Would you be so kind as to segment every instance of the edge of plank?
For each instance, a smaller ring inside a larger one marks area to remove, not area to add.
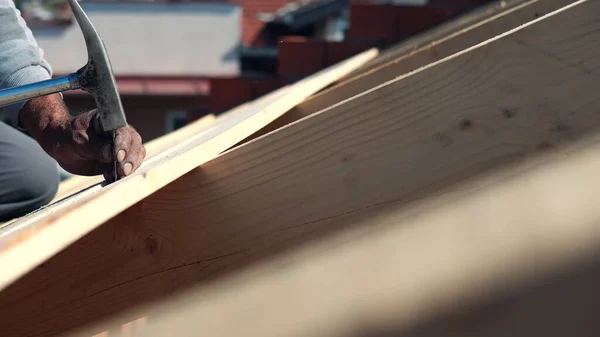
[[[427,33],[417,37],[417,41],[405,41],[397,45],[397,50],[388,50],[390,54],[373,64],[364,66],[356,70],[343,79],[336,85],[325,89],[314,95],[305,102],[309,104],[323,97],[331,94],[335,95],[340,88],[362,80],[380,72],[388,71],[393,66],[416,54],[425,52],[442,44],[461,37],[471,32],[503,19],[524,9],[531,8],[544,2],[548,2],[551,0],[516,0],[501,8],[502,1],[490,5],[491,8],[483,9],[475,9],[473,13],[466,13],[468,19],[460,19],[461,17],[451,19],[448,28],[443,27],[438,31]],[[573,0],[562,0],[565,4],[556,4],[557,9],[567,5],[569,1],[573,2]],[[480,44],[488,41],[484,39]],[[509,27],[506,31],[513,29]],[[521,26],[518,23],[516,27]],[[385,50],[381,55],[385,54]]]
[[[161,153],[170,147],[204,130],[216,120],[216,115],[209,114],[193,122],[174,132],[163,135],[144,144],[147,152],[147,158],[150,158]],[[100,183],[104,181],[103,176],[73,176],[59,184],[59,189],[54,199],[49,204],[53,203],[80,191],[85,188],[91,185]]]
[[[497,0],[480,6],[448,20],[428,30],[393,45],[382,50],[379,56],[371,60],[361,67],[341,78],[338,82],[341,84],[351,80],[362,73],[370,71],[392,61],[400,56],[412,53],[419,49],[435,44],[439,41],[444,39],[448,36],[459,34],[463,31],[468,30],[478,25],[487,18],[495,17],[505,12],[514,11],[514,10],[543,0]]]
[[[356,70],[354,75],[343,79],[311,96],[296,106],[292,110],[264,128],[260,130],[244,141],[249,141],[271,131],[327,108],[331,105],[359,94],[364,91],[390,80],[431,63],[442,59],[506,31],[512,29],[537,17],[541,17],[572,2],[574,0],[514,0],[505,6],[495,3],[489,8],[465,14],[466,19],[461,16],[450,20],[448,25],[400,43],[392,50],[382,51],[379,56],[369,62],[378,61],[367,66],[368,63]]]
[[[160,155],[146,161],[134,174],[106,187],[86,190],[22,218],[0,229],[0,265],[4,271],[0,276],[0,291],[21,276],[58,252],[68,245],[137,202],[186,173],[213,158],[257,129],[264,126],[328,84],[355,69],[378,54],[378,50],[373,48],[311,75],[293,84],[266,95],[262,107],[258,103],[236,114],[221,116],[214,126],[164,152]],[[221,132],[217,127],[225,127]],[[104,197],[110,193],[111,198]]]
[[[595,0],[574,0],[570,3],[565,5],[560,8],[521,25],[476,44],[443,58],[439,60],[417,68],[413,70],[395,77],[371,88],[355,95],[339,101],[326,108],[301,118],[281,127],[284,128],[292,124],[298,123],[317,114],[327,113],[327,111],[351,101],[359,97],[368,95],[394,83],[402,80],[423,70],[435,67],[447,61],[458,57],[464,54],[470,53],[474,50],[485,47],[489,43],[496,41],[524,29],[537,23],[583,3]],[[257,138],[266,136],[264,134]]]

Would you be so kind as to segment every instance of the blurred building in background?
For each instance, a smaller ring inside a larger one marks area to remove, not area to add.
[[[137,127],[145,140],[151,140],[183,125],[191,118],[206,114],[211,76],[240,76],[239,51],[241,13],[238,5],[215,1],[172,2],[150,1],[81,1],[81,5],[101,35],[110,54],[112,64],[129,122]],[[64,6],[54,7],[55,18],[46,14],[49,10],[31,3],[23,6],[22,15],[27,21],[57,76],[75,71],[87,62],[87,54],[84,40],[77,23],[72,19],[68,4],[63,0]],[[95,103],[90,95],[82,91],[64,92],[65,99],[74,113],[93,108]]]
[[[109,52],[129,122],[133,124],[148,142],[208,113],[218,114],[318,71],[372,47],[386,48],[433,27],[491,0],[231,0],[82,0],[80,3],[102,36]],[[58,76],[75,71],[86,63],[85,45],[80,31],[73,19],[66,0],[17,0],[18,5]],[[93,108],[96,104],[88,93],[76,91],[63,94],[73,113]]]

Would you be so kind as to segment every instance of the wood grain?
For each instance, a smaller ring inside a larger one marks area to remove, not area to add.
[[[597,19],[600,1],[582,1],[575,7],[534,22],[387,83],[223,154],[174,181],[87,235],[0,293],[0,331],[9,331],[16,336],[29,335],[44,336],[86,323],[221,277],[251,264],[352,225],[346,222],[334,222],[336,218],[378,205],[395,202],[402,205],[439,193],[461,194],[465,180],[548,151],[562,152],[563,146],[591,132],[596,132],[600,124],[600,98],[597,94],[600,63],[600,23]]]
[[[515,10],[521,10],[540,0],[518,0],[498,1],[496,0],[480,5],[461,15],[441,23],[434,27],[403,40],[396,44],[383,50],[378,56],[339,80],[335,83],[343,83],[353,79],[357,76],[378,68],[393,61],[399,57],[415,52],[424,47],[435,44],[438,42],[453,36],[459,35],[463,31],[472,29],[491,19]],[[465,48],[482,41],[472,41],[473,43]],[[494,36],[488,36],[484,39],[492,38]],[[540,12],[540,15],[546,13]]]
[[[341,101],[345,100],[386,82],[454,54],[551,12],[563,6],[574,2],[574,0],[521,0],[509,2],[504,5],[500,3],[494,3],[463,16],[456,18],[427,34],[421,34],[414,38],[401,43],[396,47],[384,52],[352,73],[354,75],[341,80],[339,83],[316,94],[300,104],[250,137],[246,141],[253,139],[317,112]]]
[[[547,160],[544,164],[488,187],[454,200],[447,198],[444,206],[424,202],[422,211],[407,218],[402,208],[390,203],[323,221],[329,225],[341,222],[363,230],[327,238],[209,285],[188,291],[179,296],[135,312],[145,320],[133,334],[111,333],[110,337],[156,336],[273,337],[355,337],[359,336],[438,337],[503,337],[507,336],[556,337],[562,336],[583,337],[596,335],[600,325],[597,318],[600,296],[596,290],[600,275],[600,210],[597,206],[597,192],[600,188],[600,137],[596,137],[594,146],[582,149],[568,158]],[[120,321],[110,321],[73,336],[87,336],[120,325]]]
[[[376,56],[377,50],[366,51],[335,66],[323,70],[310,76],[299,82],[266,95],[246,109],[221,116],[214,126],[145,161],[135,173],[106,187],[83,191],[67,199],[18,220],[0,229],[0,269],[6,272],[0,273],[0,290],[55,254],[124,210],[193,169],[211,159],[276,118],[324,86]]]

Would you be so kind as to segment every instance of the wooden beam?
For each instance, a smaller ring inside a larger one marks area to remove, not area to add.
[[[132,175],[108,186],[84,191],[16,221],[0,229],[0,276],[0,290],[41,263],[124,210],[193,169],[211,159],[234,144],[267,124],[327,84],[359,66],[376,55],[378,51],[373,49],[360,54],[337,65],[326,69],[292,85],[273,92],[260,99],[248,109],[221,116],[214,126],[144,162],[138,171]]]
[[[505,336],[582,337],[596,335],[600,326],[597,316],[600,300],[597,287],[600,278],[600,210],[597,206],[597,192],[600,188],[600,137],[596,137],[595,144],[567,158],[553,158],[544,164],[461,198],[445,198],[443,205],[424,201],[420,212],[408,217],[402,208],[390,203],[323,221],[331,225],[341,222],[363,230],[327,238],[209,285],[192,290],[154,306],[142,308],[130,313],[130,317],[143,317],[134,330],[119,331],[122,320],[110,321],[68,336],[90,336],[110,329],[109,337],[161,336],[268,337],[346,337],[367,336],[496,337]]]
[[[246,142],[319,111],[339,102],[345,100],[386,82],[459,52],[549,13],[573,2],[573,0],[517,0],[519,1],[497,2],[452,20],[436,29],[417,36],[381,54],[355,71],[341,82],[314,95],[255,134],[245,140]]]
[[[51,335],[172,294],[195,285],[217,280],[227,274],[350,226],[334,220],[347,214],[393,202],[403,205],[440,193],[455,196],[465,192],[464,181],[510,164],[524,164],[528,158],[552,150],[567,155],[564,145],[600,128],[597,73],[600,65],[600,23],[597,19],[600,1],[590,0],[577,3],[573,8],[537,20],[378,87],[225,153],[193,170],[144,199],[71,245],[0,293],[0,331],[7,331],[6,336]]]

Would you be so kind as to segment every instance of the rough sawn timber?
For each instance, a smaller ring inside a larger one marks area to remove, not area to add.
[[[577,2],[573,7],[535,21],[377,87],[223,154],[167,185],[87,235],[0,293],[0,330],[19,336],[30,334],[44,336],[97,320],[129,308],[220,277],[260,260],[283,252],[308,241],[344,228],[348,223],[334,221],[345,215],[379,205],[395,202],[401,205],[438,193],[444,188],[459,194],[464,187],[460,183],[479,174],[510,164],[523,163],[524,159],[549,150],[561,151],[562,146],[600,128],[600,98],[597,94],[600,65],[600,1]]]
[[[490,4],[465,15],[453,19],[437,28],[400,43],[395,47],[383,52],[378,56],[343,79],[338,83],[315,94],[250,137],[245,142],[267,133],[326,108],[332,105],[368,90],[374,87],[449,56],[521,25],[574,2],[574,0],[519,0],[506,2],[501,1]]]
[[[377,55],[377,49],[371,49],[312,75],[294,84],[269,93],[245,109],[220,116],[213,126],[146,161],[134,174],[102,188],[88,189],[22,218],[0,229],[0,281],[0,289],[2,289],[52,256],[119,213],[198,166],[212,159],[225,150],[270,122],[323,87]]]

